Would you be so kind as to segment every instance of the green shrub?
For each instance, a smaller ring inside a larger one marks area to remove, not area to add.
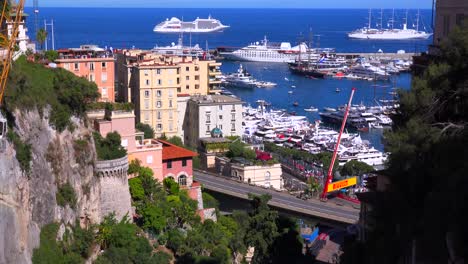
[[[219,202],[211,195],[209,193],[203,192],[202,194],[203,204],[204,208],[219,208]]]
[[[44,55],[48,61],[53,62],[58,59],[59,54],[58,53],[57,51],[53,50],[47,50],[49,51],[45,51]]]
[[[142,132],[144,132],[144,138],[146,139],[150,139],[154,138],[154,130],[150,125],[141,123],[139,123],[136,125],[136,129]]]
[[[76,206],[76,195],[74,190],[72,186],[68,183],[66,183],[58,188],[56,195],[57,204],[63,207],[67,206],[68,205],[73,208]]]
[[[30,171],[30,165],[32,157],[31,150],[31,145],[29,144],[24,143],[18,135],[13,130],[9,130],[7,133],[7,137],[9,141],[13,144],[16,152],[16,157],[20,165],[21,170],[26,173],[28,174]]]
[[[106,138],[104,138],[97,132],[93,133],[97,155],[99,160],[112,160],[122,158],[127,155],[127,151],[121,145],[121,139],[120,135],[116,132],[111,132],[106,135]]]
[[[134,109],[134,105],[131,103],[119,103],[99,102],[91,102],[86,105],[86,109],[89,110],[104,110],[110,107],[107,105],[110,105],[112,110],[121,111],[131,111]]]
[[[87,79],[78,77],[64,69],[49,69],[40,64],[29,62],[22,55],[14,64],[8,81],[8,85],[5,94],[5,105],[8,111],[12,113],[15,108],[24,109],[41,109],[47,106],[51,106],[51,114],[49,122],[53,126],[60,132],[67,128],[72,128],[70,118],[73,114],[79,117],[84,117],[86,108],[86,104],[96,100],[99,96],[96,84],[88,81]]]

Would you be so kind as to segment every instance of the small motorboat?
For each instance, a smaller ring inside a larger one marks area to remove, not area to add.
[[[309,112],[317,112],[318,110],[318,108],[316,108],[312,106],[309,108],[304,109],[304,111]]]
[[[334,108],[328,107],[324,107],[324,110],[328,112],[335,112],[338,111]]]
[[[291,88],[296,88],[296,86],[294,85],[292,85]]]
[[[338,88],[336,88],[335,91],[337,93],[341,92],[342,91]]]
[[[297,101],[293,103],[293,106],[297,107],[299,104]]]
[[[292,91],[288,91],[288,94],[292,94],[294,92]]]
[[[286,76],[284,79],[285,81],[289,81],[289,80]]]

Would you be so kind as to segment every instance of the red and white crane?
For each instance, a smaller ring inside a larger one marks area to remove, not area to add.
[[[344,131],[344,130],[351,105],[354,94],[356,90],[356,88],[352,88],[352,89],[348,104],[347,103],[346,107],[341,127],[337,140],[330,165],[327,175],[326,181],[324,187],[321,197],[321,200],[325,201],[327,200],[328,186],[332,181],[333,177],[333,169],[337,156],[338,149],[341,141],[341,137]]]

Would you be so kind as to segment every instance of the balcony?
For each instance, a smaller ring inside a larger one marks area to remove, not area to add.
[[[209,73],[210,76],[214,76],[221,75],[221,71],[218,69],[214,70],[210,70]]]
[[[136,143],[136,149],[139,150],[146,150],[157,149],[162,148],[162,144],[158,141],[155,139],[145,139],[143,140],[137,140]]]

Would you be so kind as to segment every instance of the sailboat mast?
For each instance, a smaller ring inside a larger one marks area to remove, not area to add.
[[[420,10],[418,9],[417,17],[416,24],[416,31],[419,32],[419,24],[420,14]]]
[[[383,10],[381,7],[381,13],[380,24],[380,28],[382,31],[383,23]]]
[[[394,28],[394,21],[395,9],[393,8],[392,13],[392,17],[391,24],[392,26],[391,27],[393,31]]]
[[[372,28],[371,27],[371,14],[372,12],[370,8],[369,10],[369,14],[368,29]]]

